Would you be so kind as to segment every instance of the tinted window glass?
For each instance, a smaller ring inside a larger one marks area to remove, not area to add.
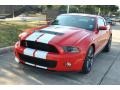
[[[84,16],[72,15],[61,15],[57,17],[52,24],[53,25],[57,25],[70,26],[81,28],[89,30],[93,30],[95,26],[95,18],[93,17]]]

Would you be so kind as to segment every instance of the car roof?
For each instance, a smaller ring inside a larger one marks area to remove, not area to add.
[[[89,14],[79,13],[68,13],[66,14],[60,14],[63,15],[73,15],[84,16],[93,17],[98,18],[96,17],[100,17],[104,18],[102,16]]]

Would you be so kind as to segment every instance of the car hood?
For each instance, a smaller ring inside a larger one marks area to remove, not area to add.
[[[35,39],[38,39],[38,42],[48,43],[50,44],[65,45],[72,45],[76,43],[78,41],[82,40],[89,35],[90,35],[90,31],[83,29],[74,27],[64,26],[55,25],[51,25],[51,26],[46,27],[39,30],[36,30],[36,32],[34,32],[30,35],[27,37],[32,37],[33,39],[34,40],[35,40],[34,37],[38,37]],[[35,33],[37,33],[42,33],[39,35]],[[35,36],[35,34],[37,35],[39,36]]]

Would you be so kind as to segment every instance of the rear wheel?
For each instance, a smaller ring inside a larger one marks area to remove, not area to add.
[[[91,46],[88,51],[86,56],[82,70],[82,73],[86,74],[90,72],[93,64],[94,58],[94,48]]]
[[[109,52],[111,48],[112,36],[110,36],[109,40],[104,49],[102,50],[105,52]]]

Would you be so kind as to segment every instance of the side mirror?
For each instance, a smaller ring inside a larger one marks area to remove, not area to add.
[[[107,30],[107,27],[105,26],[100,26],[99,25],[98,30]]]

